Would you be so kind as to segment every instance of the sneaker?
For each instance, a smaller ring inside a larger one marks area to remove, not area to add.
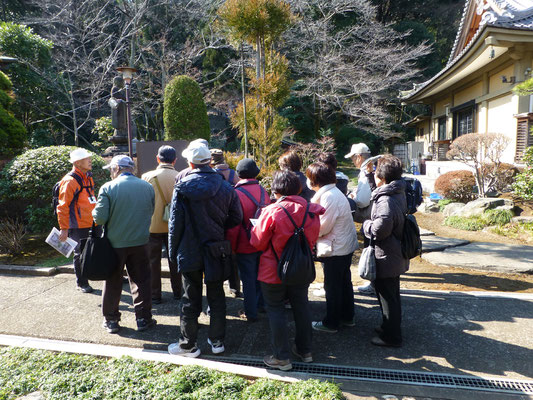
[[[385,347],[401,347],[402,345],[402,343],[400,342],[396,343],[392,342],[387,342],[380,338],[381,337],[376,336],[371,339],[371,342],[373,345]]]
[[[117,333],[120,329],[120,327],[118,321],[112,320],[104,320],[102,325],[104,329],[106,329],[107,332],[112,334]]]
[[[263,362],[269,367],[285,371],[292,369],[292,365],[289,359],[285,360],[280,360],[276,359],[273,355],[268,355],[263,358]]]
[[[368,284],[363,286],[361,286],[357,287],[358,292],[362,294],[366,294],[370,295],[375,294],[375,290],[371,283]]]
[[[311,353],[305,353],[301,354],[299,353],[295,344],[293,344],[292,349],[291,349],[293,354],[299,358],[300,358],[302,362],[306,363],[310,363],[313,362],[313,358]]]
[[[242,292],[235,290],[237,289],[231,289],[230,287],[230,292],[233,297],[236,298],[243,298]]]
[[[224,344],[222,341],[218,340],[212,341],[208,338],[207,341],[211,348],[213,354],[219,354],[224,352],[225,350]]]
[[[194,358],[198,357],[201,353],[200,349],[195,345],[191,348],[190,349],[186,349],[182,348],[178,342],[174,343],[173,343],[168,346],[168,353],[172,355],[178,355],[187,357]]]
[[[315,330],[330,333],[336,333],[339,331],[336,329],[329,328],[324,325],[323,325],[322,321],[313,321],[312,324],[312,328]]]
[[[89,293],[93,292],[93,288],[88,284],[87,285],[79,286],[77,286],[77,290],[81,291],[83,293]]]
[[[144,331],[156,325],[157,321],[153,318],[149,319],[149,320],[142,318],[136,320],[137,326],[137,331]]]
[[[351,320],[347,320],[343,321],[340,322],[341,326],[346,327],[354,327],[356,324],[353,318]]]

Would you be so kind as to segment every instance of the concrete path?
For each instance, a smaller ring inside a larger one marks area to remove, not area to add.
[[[533,247],[531,246],[476,242],[462,246],[447,248],[439,252],[430,252],[422,255],[423,259],[436,265],[449,266],[498,272],[505,273],[533,273]],[[423,249],[424,249],[428,239],[423,239]]]

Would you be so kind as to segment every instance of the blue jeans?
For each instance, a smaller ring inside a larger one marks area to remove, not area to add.
[[[274,357],[281,360],[290,359],[289,346],[287,312],[285,308],[285,302],[288,297],[292,309],[295,325],[295,342],[297,349],[300,354],[311,352],[312,338],[312,333],[311,320],[308,301],[308,292],[309,284],[305,285],[268,284],[261,281],[261,286],[265,302],[271,330],[271,339]]]
[[[245,313],[248,318],[257,318],[258,308],[264,307],[262,294],[260,285],[257,279],[258,273],[259,260],[261,252],[257,252],[253,253],[247,254],[236,253],[236,259],[243,287],[244,305],[244,309]]]

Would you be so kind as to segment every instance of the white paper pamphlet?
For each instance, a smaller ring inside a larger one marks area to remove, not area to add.
[[[54,248],[66,257],[69,258],[72,252],[77,245],[77,242],[70,238],[69,238],[64,242],[59,241],[60,232],[57,228],[53,227],[50,233],[46,239],[45,242],[52,246]]]

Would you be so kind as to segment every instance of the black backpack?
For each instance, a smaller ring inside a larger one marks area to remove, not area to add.
[[[405,191],[407,203],[407,213],[412,214],[416,213],[417,207],[421,204],[423,200],[422,191],[422,187],[420,181],[415,178],[402,178],[406,183],[406,187]]]
[[[285,212],[294,226],[294,233],[288,240],[279,259],[271,242],[272,250],[278,262],[278,276],[282,282],[287,285],[302,285],[309,284],[314,281],[316,275],[312,252],[304,232],[304,227],[309,209],[309,203],[307,203],[306,211],[303,220],[302,225],[298,227],[288,211],[282,206],[278,204]]]
[[[57,207],[59,203],[59,196],[60,186],[63,179],[55,183],[53,187],[52,192],[52,201],[51,203],[53,210],[54,215],[57,215]],[[75,193],[73,197],[72,202],[77,202],[79,194],[81,193],[84,188],[88,190],[88,189],[92,189],[92,186],[83,186],[83,181],[81,177],[77,174],[73,172],[69,172],[67,175],[72,177],[76,180],[80,187],[80,190]]]
[[[418,225],[415,216],[411,214],[407,214],[405,217],[404,227],[402,232],[401,245],[402,253],[405,258],[410,259],[421,255],[422,251],[422,245],[419,226]]]
[[[253,203],[256,207],[256,210],[254,214],[253,219],[258,219],[261,213],[263,208],[270,204],[270,199],[267,194],[265,190],[260,186],[261,197],[259,202],[252,196],[250,192],[245,189],[241,186],[240,186],[235,189],[238,190],[249,198]],[[251,233],[252,225],[253,224],[249,223],[245,225],[244,218],[242,223],[245,230],[247,234],[248,239],[252,238],[251,237]]]

